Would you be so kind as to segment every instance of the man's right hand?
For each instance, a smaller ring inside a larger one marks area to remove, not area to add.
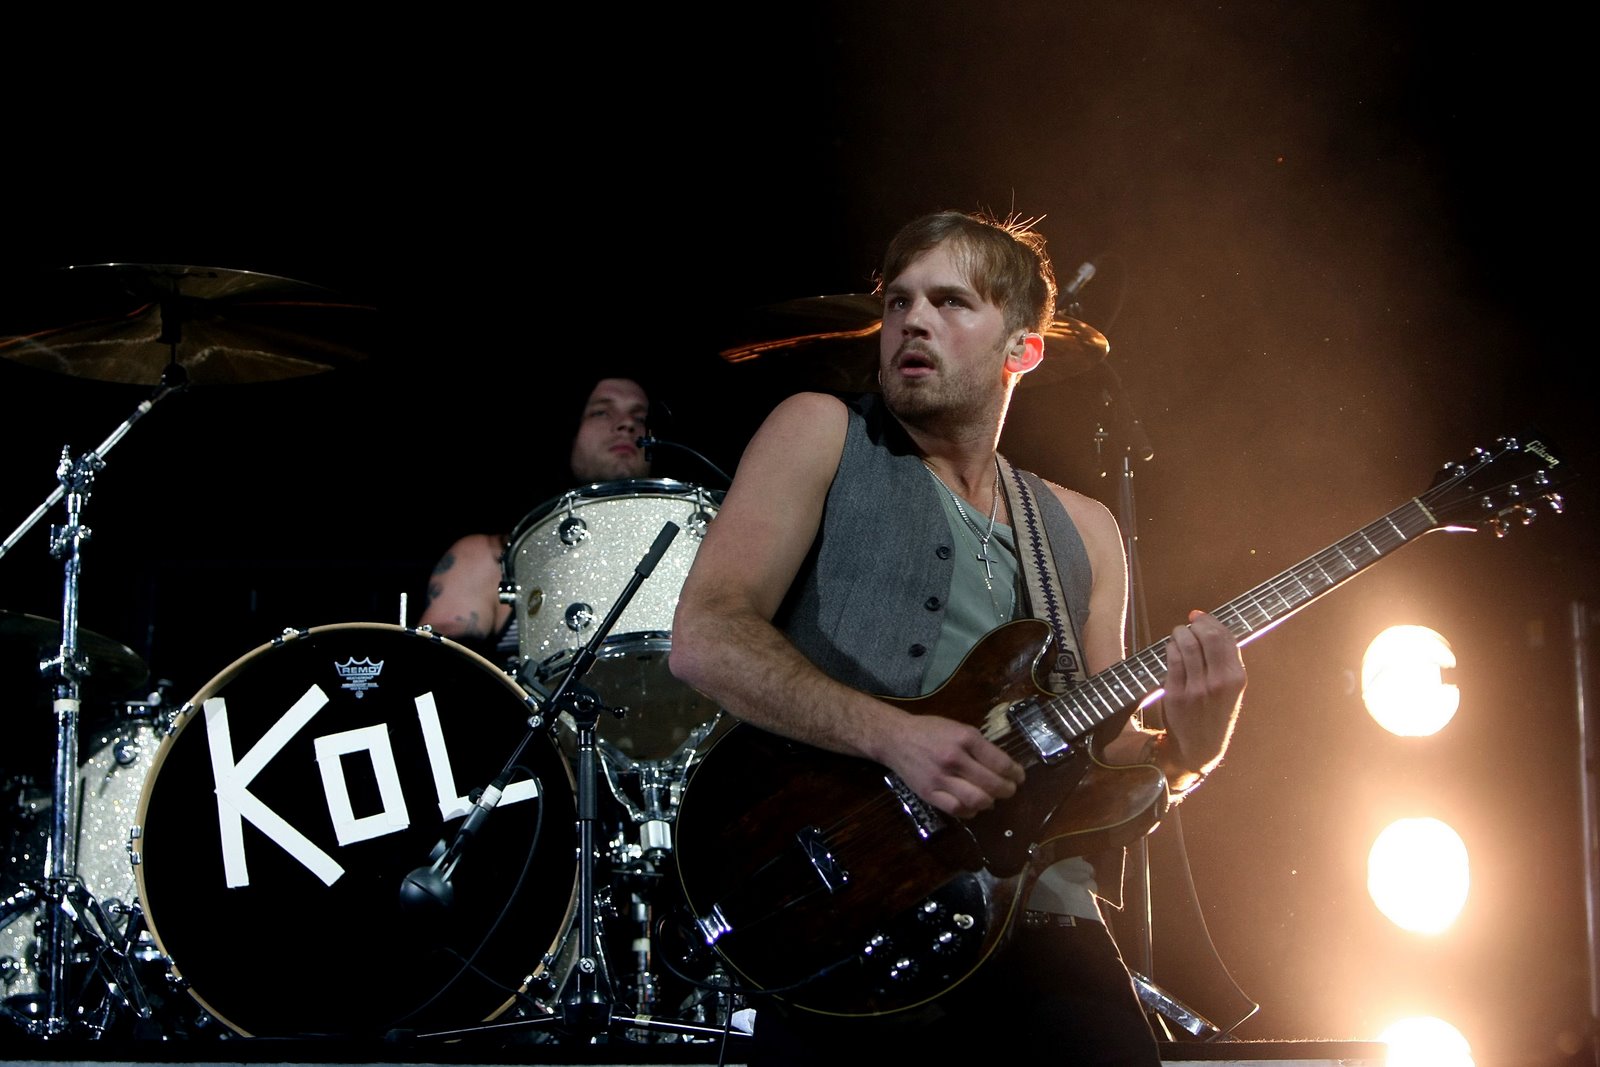
[[[977,728],[942,716],[916,714],[900,711],[901,718],[887,738],[879,761],[896,773],[918,796],[947,814],[959,818],[969,818],[994,807],[997,802],[1012,797],[1025,778],[1024,768],[997,746],[986,739]]]

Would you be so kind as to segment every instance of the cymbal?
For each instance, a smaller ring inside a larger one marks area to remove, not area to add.
[[[798,299],[766,306],[748,317],[740,329],[741,340],[719,351],[721,358],[733,365],[773,357],[793,357],[804,365],[796,367],[814,387],[850,391],[877,391],[878,335],[881,329],[882,299],[878,294],[841,294]],[[1049,384],[1084,374],[1106,358],[1110,345],[1102,333],[1078,319],[1058,315],[1046,331],[1045,357],[1040,366],[1022,377],[1021,384]]]
[[[87,661],[88,677],[82,685],[100,696],[114,699],[130,693],[149,678],[149,670],[143,660],[129,648],[110,638],[79,628],[77,635],[77,645],[80,656]],[[59,621],[0,609],[0,662],[8,673],[17,674],[10,681],[20,681],[20,672],[30,671],[35,678],[43,680],[38,664],[59,654],[62,638],[62,627]]]
[[[221,268],[154,264],[109,263],[61,268],[0,284],[0,357],[48,371],[103,381],[153,386],[170,379],[175,367],[187,383],[208,385],[274,381],[320,373],[360,362],[371,353],[376,326],[375,309],[320,286],[267,274]]]

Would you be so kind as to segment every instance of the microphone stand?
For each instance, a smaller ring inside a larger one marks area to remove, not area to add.
[[[593,692],[577,684],[598,659],[598,650],[644,580],[648,578],[681,528],[667,521],[620,595],[544,705],[549,714],[537,716],[500,775],[483,793],[481,801],[431,867],[414,870],[401,885],[402,905],[439,904],[449,907],[449,878],[469,842],[488,815],[535,732],[550,725],[563,710],[572,717],[578,732],[577,758],[578,900],[575,949],[571,941],[558,953],[568,970],[553,987],[560,998],[560,1012],[536,1018],[414,1035],[420,1039],[454,1040],[467,1035],[483,1035],[559,1023],[586,1037],[604,1033],[613,1022],[709,1037],[720,1036],[724,1030],[643,1017],[613,1015],[594,905],[594,870],[599,772],[596,723],[602,703]]]
[[[1153,919],[1149,838],[1143,835],[1127,847],[1134,857],[1133,894],[1125,909],[1138,917],[1137,967],[1129,967],[1137,996],[1147,1012],[1157,1017],[1169,1041],[1173,1036],[1167,1025],[1168,1019],[1193,1036],[1211,1038],[1222,1032],[1203,1016],[1169,994],[1153,981]],[[1153,460],[1154,450],[1114,368],[1102,362],[1101,369],[1108,383],[1101,391],[1104,407],[1122,406],[1129,445],[1122,451],[1118,495],[1118,515],[1123,533],[1130,583],[1126,638],[1129,648],[1145,648],[1142,571],[1139,561],[1133,459],[1136,454],[1141,461]],[[1096,450],[1102,460],[1101,477],[1107,476],[1102,446],[1108,435],[1103,420],[1094,433]]]
[[[1108,381],[1101,394],[1105,408],[1121,405],[1126,416],[1124,422],[1129,428],[1129,445],[1121,451],[1118,493],[1118,516],[1122,531],[1130,583],[1125,638],[1128,648],[1139,648],[1144,646],[1142,584],[1138,542],[1133,457],[1136,450],[1143,461],[1150,461],[1154,454],[1114,369],[1104,362],[1098,366]],[[1148,839],[1141,837],[1127,847],[1135,856],[1134,897],[1127,910],[1138,916],[1140,926],[1137,950],[1138,974],[1149,975],[1152,971],[1152,925]],[[1095,434],[1097,450],[1108,435],[1103,420]],[[1102,453],[1101,477],[1108,473]]]

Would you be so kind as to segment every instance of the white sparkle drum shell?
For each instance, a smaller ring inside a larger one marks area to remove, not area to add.
[[[129,851],[130,831],[136,820],[139,799],[164,735],[165,722],[158,716],[125,718],[93,737],[93,749],[78,769],[78,816],[76,872],[97,900],[123,926],[121,918],[133,903],[138,889]]]
[[[136,895],[135,877],[129,854],[129,839],[142,789],[162,739],[164,720],[158,715],[126,716],[83,740],[89,753],[77,770],[77,832],[68,827],[68,840],[75,843],[72,861],[74,871],[116,932],[126,934]],[[50,787],[26,781],[7,784],[1,802],[6,808],[5,852],[0,880],[0,996],[11,997],[41,992],[37,964],[48,932],[37,904],[18,910],[16,904],[25,885],[40,883],[46,874],[53,805]]]
[[[515,615],[524,677],[548,695],[619,600],[668,521],[680,529],[649,576],[643,580],[611,629],[583,682],[610,706],[628,708],[624,716],[600,715],[598,735],[632,760],[666,760],[691,741],[698,744],[719,712],[716,704],[672,676],[667,665],[673,618],[682,586],[708,526],[714,519],[722,494],[668,479],[640,479],[594,484],[570,491],[529,516],[514,532],[507,562],[508,580],[516,590]]]
[[[577,885],[575,789],[570,766],[548,732],[533,736],[502,798],[462,853],[453,875],[454,903],[445,911],[405,907],[402,882],[456,835],[476,791],[498,777],[527,732],[534,703],[504,671],[449,639],[388,624],[351,623],[295,632],[237,659],[187,703],[157,754],[140,801],[134,833],[137,886],[153,939],[196,1001],[229,1028],[245,1036],[382,1036],[392,1031],[470,1025],[504,1013],[543,971],[572,920]]]

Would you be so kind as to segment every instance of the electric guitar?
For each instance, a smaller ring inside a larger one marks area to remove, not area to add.
[[[1108,766],[1090,755],[1090,735],[1103,725],[1119,723],[1165,686],[1165,639],[1055,696],[1037,684],[1034,671],[1053,638],[1043,620],[1021,618],[984,636],[944,686],[920,698],[887,698],[911,711],[970,722],[1025,767],[1027,780],[1014,796],[972,820],[957,820],[928,805],[882,766],[792,741],[748,724],[738,723],[705,753],[687,778],[676,818],[675,855],[691,939],[709,946],[742,982],[807,1011],[840,1016],[883,1015],[915,1007],[955,987],[981,965],[1004,939],[1036,872],[1058,859],[1123,845],[1154,829],[1168,807],[1167,782],[1152,765]],[[1390,553],[1430,531],[1488,529],[1498,536],[1532,521],[1541,503],[1559,513],[1565,467],[1542,441],[1501,438],[1493,451],[1477,449],[1467,461],[1445,465],[1426,492],[1212,612],[1244,646]]]

